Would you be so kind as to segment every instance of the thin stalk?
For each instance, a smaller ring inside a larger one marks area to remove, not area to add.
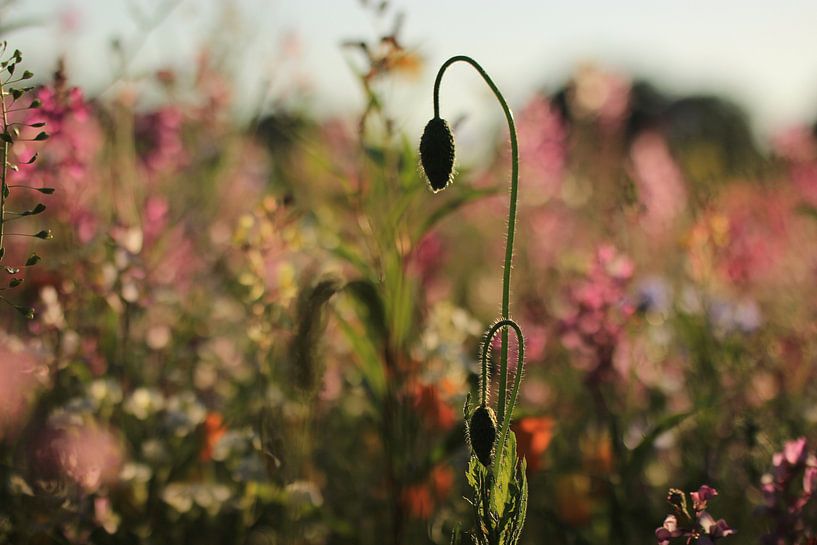
[[[4,234],[6,196],[9,190],[7,184],[8,158],[9,142],[3,139],[2,146],[2,158],[0,158],[2,165],[0,168],[0,263],[5,255],[3,242]],[[5,100],[6,96],[5,91],[4,84],[0,81],[0,112],[2,116],[3,131],[6,132],[8,125],[8,119],[7,106]]]
[[[481,66],[471,56],[459,55],[450,58],[440,67],[435,81],[433,95],[435,117],[439,117],[439,90],[443,74],[450,65],[460,61],[470,64],[480,75],[495,95],[503,110],[509,127],[512,157],[512,170],[510,190],[510,200],[507,227],[506,246],[503,273],[503,290],[501,316],[503,320],[510,320],[510,285],[517,210],[519,158],[517,136],[513,115],[504,97],[494,82]],[[504,424],[506,408],[508,349],[508,329],[503,327],[500,363],[499,396],[497,410],[498,420]]]
[[[517,400],[523,374],[524,370],[524,360],[525,344],[521,329],[517,323],[509,319],[504,319],[496,322],[489,330],[484,340],[482,350],[482,362],[483,370],[487,365],[487,358],[490,351],[490,345],[498,330],[502,328],[505,338],[507,334],[508,327],[512,328],[516,333],[518,348],[517,367],[513,386],[508,407],[508,418],[500,421],[500,441],[497,447],[499,462],[497,465],[501,465],[501,459],[504,453],[504,448],[509,431],[511,416]],[[483,389],[485,386],[485,380],[483,377]]]

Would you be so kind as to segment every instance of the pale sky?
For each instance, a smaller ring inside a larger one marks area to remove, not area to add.
[[[478,59],[517,107],[538,88],[555,89],[579,62],[590,61],[631,75],[647,77],[668,93],[717,92],[732,98],[747,109],[761,134],[799,122],[813,122],[817,113],[817,2],[802,0],[779,2],[751,0],[578,0],[567,2],[520,0],[393,0],[392,5],[406,13],[403,42],[423,53],[427,63],[422,79],[395,83],[386,91],[399,122],[412,131],[423,125],[431,112],[431,86],[437,66],[452,54],[466,53]],[[351,52],[342,52],[338,44],[345,39],[370,39],[391,25],[391,19],[378,21],[355,0],[232,0],[237,16],[232,22],[223,18],[224,0],[183,0],[170,16],[149,35],[132,69],[137,70],[162,65],[185,69],[203,42],[218,40],[217,28],[233,45],[246,100],[252,101],[272,70],[279,86],[286,87],[293,78],[305,78],[310,84],[309,104],[320,113],[355,111],[363,101],[347,64]],[[21,48],[34,70],[49,71],[58,52],[66,52],[73,81],[93,91],[104,87],[110,79],[112,63],[108,45],[118,35],[127,45],[137,38],[137,28],[126,6],[137,3],[147,11],[163,2],[154,0],[20,0],[10,15],[39,17],[46,24],[7,35],[12,47]],[[460,67],[447,75],[441,106],[449,119],[467,113],[478,120],[501,116],[486,107],[488,94],[479,80]],[[299,37],[301,59],[294,65],[281,65],[280,44],[289,32]],[[58,21],[67,21],[77,26],[70,32],[61,31]]]

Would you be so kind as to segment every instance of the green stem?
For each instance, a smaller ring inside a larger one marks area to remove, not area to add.
[[[433,96],[435,117],[439,117],[439,90],[443,74],[448,67],[454,63],[460,61],[468,63],[479,73],[495,95],[503,110],[509,127],[512,157],[512,171],[510,193],[510,200],[507,227],[506,246],[503,273],[503,292],[501,314],[503,320],[508,320],[510,316],[510,285],[517,211],[518,189],[518,176],[519,166],[517,137],[513,115],[505,99],[492,79],[476,61],[469,56],[459,55],[450,58],[439,69],[435,82]],[[506,408],[508,349],[508,329],[503,327],[500,366],[500,372],[499,395],[497,411],[499,421],[504,424]]]
[[[3,139],[2,148],[2,166],[0,166],[0,261],[2,261],[5,253],[3,243],[4,233],[6,196],[8,191],[7,180],[9,142]],[[2,129],[5,133],[8,127],[8,118],[4,84],[0,81],[0,113],[2,116]]]
[[[508,327],[512,328],[516,334],[518,346],[517,368],[515,374],[514,384],[511,392],[510,401],[508,405],[508,418],[501,420],[500,441],[497,447],[498,456],[501,464],[501,459],[504,453],[504,449],[514,408],[517,400],[523,374],[524,370],[524,360],[525,344],[521,329],[517,323],[509,319],[504,319],[496,322],[489,330],[484,340],[482,350],[482,365],[484,370],[487,365],[487,359],[490,349],[490,345],[498,330],[501,329],[507,338],[507,333]],[[486,386],[485,376],[483,373],[483,390]]]

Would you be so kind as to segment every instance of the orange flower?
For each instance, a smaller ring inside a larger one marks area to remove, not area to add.
[[[533,473],[539,469],[541,460],[541,456],[547,449],[552,438],[553,432],[554,422],[552,418],[545,416],[535,417],[531,416],[522,418],[513,423],[512,428],[516,434],[518,455],[526,459],[528,470]]]
[[[201,460],[208,461],[212,459],[213,449],[226,431],[226,427],[224,425],[223,418],[218,412],[211,412],[207,414],[204,423],[204,445],[200,454]]]
[[[424,482],[406,487],[403,493],[403,503],[410,516],[420,519],[428,519],[432,514],[437,504],[448,496],[454,484],[454,474],[448,466],[440,465],[434,467]]]
[[[425,385],[417,383],[411,388],[409,392],[413,409],[423,417],[423,421],[433,430],[447,430],[454,426],[457,420],[456,411],[443,400],[437,387],[433,385]]]
[[[427,519],[433,511],[434,505],[434,501],[432,497],[430,489],[424,484],[408,486],[403,493],[403,502],[412,518]]]

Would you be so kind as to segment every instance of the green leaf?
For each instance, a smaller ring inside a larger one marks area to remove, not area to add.
[[[338,245],[330,249],[331,253],[344,260],[353,266],[362,274],[367,275],[369,271],[369,268],[366,262],[350,248],[343,244],[338,244]]]
[[[322,366],[318,353],[325,324],[323,308],[332,296],[339,291],[340,287],[339,281],[335,279],[325,279],[310,287],[301,291],[297,305],[297,321],[296,330],[289,347],[292,380],[295,386],[304,392],[314,392],[322,377]]]
[[[516,449],[515,434],[512,432],[508,434],[508,438],[503,455],[497,456],[493,465],[494,473],[494,483],[491,493],[492,499],[491,506],[493,510],[501,520],[504,513],[510,497],[510,487],[515,475],[515,471],[517,462]]]
[[[380,166],[384,165],[386,161],[386,153],[382,147],[364,146],[364,151],[367,156],[376,164]]]
[[[18,278],[14,278],[9,282],[8,286],[11,288],[14,288],[20,285],[23,281],[23,280]]]
[[[466,480],[474,491],[472,503],[476,521],[475,542],[481,545],[516,545],[521,535],[526,516],[528,493],[528,487],[526,477],[526,464],[524,460],[520,462],[517,457],[515,435],[510,433],[502,456],[498,456],[494,464],[490,469],[486,468],[472,455],[466,474]]]
[[[647,456],[650,452],[657,438],[662,434],[678,426],[695,412],[694,410],[670,415],[661,420],[651,429],[631,452],[626,468],[629,475],[640,472],[646,461]]]
[[[498,189],[494,188],[482,189],[466,188],[456,193],[440,206],[435,209],[428,215],[415,236],[415,240],[418,240],[444,218],[460,209],[464,205],[474,202],[482,198],[497,194]]]
[[[37,238],[44,240],[49,240],[53,238],[53,236],[51,230],[42,230],[37,233],[33,235],[36,239]]]
[[[0,140],[1,140],[7,143],[12,144],[14,142],[12,137],[7,131],[3,131],[5,132],[0,133]]]
[[[463,545],[461,526],[457,524],[451,534],[450,545]]]
[[[43,132],[38,133],[34,139],[34,141],[44,141],[48,139],[49,137],[48,133],[45,132],[45,131],[41,131]]]
[[[478,489],[478,473],[482,467],[482,466],[474,455],[471,455],[469,461],[468,466],[466,472],[466,480],[471,487],[476,490]]]
[[[25,266],[33,266],[40,262],[41,259],[39,255],[35,253],[34,253],[29,256],[29,257],[25,263]]]
[[[379,354],[368,337],[351,326],[339,313],[335,313],[336,319],[344,336],[351,346],[353,352],[358,359],[364,383],[372,399],[376,401],[380,400],[384,397],[386,389],[386,378]]]
[[[348,292],[361,306],[363,311],[358,314],[365,325],[371,339],[376,339],[381,344],[386,342],[388,337],[388,329],[386,323],[386,314],[383,301],[377,288],[371,281],[365,280],[355,280],[348,283],[344,287],[344,291]]]
[[[46,208],[45,204],[39,203],[32,209],[21,213],[22,216],[27,216],[36,215],[42,213]]]
[[[35,317],[35,313],[34,309],[30,307],[20,306],[15,306],[16,310],[25,317],[30,320]]]

